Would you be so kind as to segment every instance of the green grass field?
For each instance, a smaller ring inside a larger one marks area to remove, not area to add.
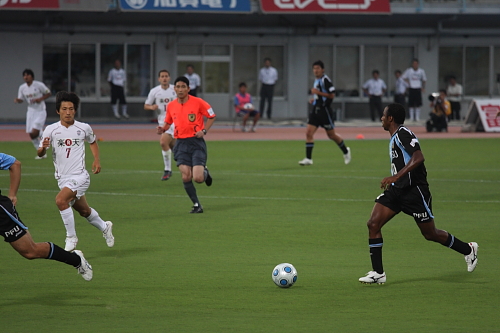
[[[386,332],[500,332],[498,313],[500,286],[499,208],[500,204],[500,159],[498,139],[421,140],[433,197],[433,209],[437,227],[447,230],[463,241],[479,243],[479,263],[475,272],[468,273],[463,256],[438,244],[425,241],[412,218],[401,213],[384,227],[384,264],[388,279],[385,285],[362,285],[356,280],[371,269],[368,248],[366,223],[379,190],[380,180],[389,174],[388,140],[349,141],[353,156],[350,166],[344,165],[341,153],[331,142],[317,141],[313,167],[300,167],[297,162],[304,157],[304,141],[209,142],[209,165],[214,181],[213,186],[197,185],[198,194],[205,209],[205,214],[188,215],[191,206],[177,170],[168,182],[160,182],[163,167],[158,142],[104,142],[100,144],[103,173],[93,176],[87,199],[103,218],[114,222],[115,247],[108,249],[99,231],[76,215],[79,247],[94,268],[94,279],[87,283],[69,266],[49,260],[26,261],[5,244],[0,252],[1,307],[0,332]],[[1,143],[1,151],[16,156],[23,164],[23,177],[19,194],[18,212],[36,241],[51,241],[64,247],[65,232],[54,199],[58,191],[50,159],[34,161],[35,153],[30,143]],[[280,289],[273,284],[271,274],[273,267],[280,262],[291,262],[298,269],[298,281],[291,289]],[[0,173],[0,188],[8,188],[8,171]],[[91,165],[91,153],[87,148],[87,160]]]

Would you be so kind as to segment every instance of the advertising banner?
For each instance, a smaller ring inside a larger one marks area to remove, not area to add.
[[[47,10],[70,11],[97,11],[104,12],[108,11],[111,1],[109,0],[0,0],[0,10],[4,9],[19,10]]]
[[[390,14],[390,7],[389,0],[260,0],[261,8],[264,13],[291,13],[295,14],[306,13],[304,14],[317,13],[323,14],[330,13],[341,13],[386,14]]]
[[[500,110],[500,99],[476,99],[471,102],[466,118],[465,125],[463,128],[463,131],[475,131],[496,132],[500,132],[500,117],[496,116]]]
[[[247,13],[251,13],[251,7],[250,0],[120,0],[120,6],[123,11],[167,11],[190,12],[225,12],[229,13],[234,12]]]

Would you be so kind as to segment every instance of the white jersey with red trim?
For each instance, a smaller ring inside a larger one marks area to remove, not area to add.
[[[28,86],[27,82],[23,84],[19,87],[18,94],[18,98],[27,102],[28,104],[28,111],[46,111],[46,106],[45,101],[41,101],[39,104],[33,101],[40,98],[51,91],[45,86],[45,84],[39,81],[33,80],[32,84]]]
[[[53,149],[52,153],[55,170],[55,178],[58,179],[71,175],[78,175],[88,173],[85,167],[85,140],[89,143],[95,142],[96,137],[89,124],[81,122],[75,120],[74,124],[67,128],[59,122],[50,125],[45,128],[40,145],[41,148],[43,144],[43,139],[50,138],[51,145]]]

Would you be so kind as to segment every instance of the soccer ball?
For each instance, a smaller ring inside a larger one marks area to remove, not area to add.
[[[254,107],[252,103],[248,103],[244,104],[243,108],[247,110],[252,109],[254,109]]]
[[[274,268],[272,274],[272,278],[274,283],[278,286],[282,288],[288,288],[292,286],[297,280],[297,271],[293,265],[288,263],[281,263]]]

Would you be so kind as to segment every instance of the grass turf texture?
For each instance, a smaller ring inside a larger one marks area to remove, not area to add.
[[[345,166],[339,149],[329,141],[316,141],[313,166],[300,167],[297,162],[304,157],[304,142],[209,142],[209,165],[214,181],[214,186],[196,185],[205,214],[188,214],[192,204],[185,194],[177,168],[169,182],[160,181],[163,170],[158,142],[100,142],[102,173],[94,176],[86,199],[104,219],[114,221],[115,247],[108,249],[99,231],[75,214],[80,249],[94,268],[94,281],[86,282],[69,266],[49,260],[26,261],[5,244],[0,252],[1,308],[0,326],[4,332],[269,332],[276,330],[298,332],[358,332],[367,331],[402,332],[498,332],[499,259],[500,255],[498,214],[500,175],[499,139],[421,140],[433,196],[433,208],[437,227],[449,231],[464,242],[475,241],[480,245],[478,267],[474,273],[468,273],[463,256],[438,244],[425,241],[410,217],[401,213],[384,227],[384,262],[388,279],[386,285],[362,285],[356,280],[371,268],[368,252],[366,223],[379,190],[379,181],[389,173],[388,138],[384,140],[348,142],[353,154],[352,164]],[[17,209],[36,241],[50,241],[64,247],[64,229],[54,201],[57,190],[51,159],[34,160],[35,153],[30,143],[2,143],[0,151],[14,155],[23,162],[23,176]],[[273,267],[280,262],[291,262],[298,269],[298,281],[291,289],[280,289],[273,284],[271,274]],[[5,190],[8,186],[8,171],[0,173],[0,187]],[[87,164],[90,170],[91,154],[87,148]]]

